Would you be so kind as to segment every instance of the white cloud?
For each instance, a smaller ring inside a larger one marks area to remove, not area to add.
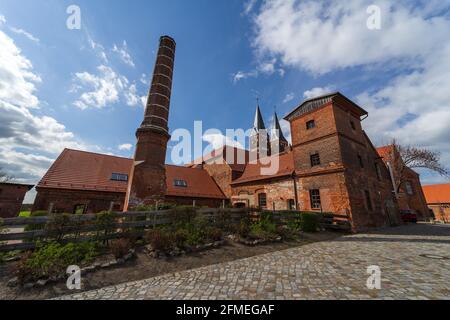
[[[0,27],[2,24],[6,24],[6,18],[2,15],[0,15]]]
[[[306,99],[310,99],[321,96],[326,94],[331,93],[334,91],[333,87],[327,86],[329,87],[316,87],[310,90],[305,91],[303,95]]]
[[[134,68],[135,66],[135,64],[132,58],[127,45],[126,41],[123,41],[122,45],[123,46],[119,47],[115,44],[113,48],[113,52],[117,53],[122,61],[124,63]]]
[[[450,39],[448,35],[450,28],[449,10],[450,5],[449,1],[376,1],[382,10],[382,19],[381,30],[369,30],[366,26],[368,15],[366,10],[369,5],[374,4],[372,0],[328,1],[269,0],[264,2],[257,16],[254,20],[256,31],[254,44],[256,57],[266,59],[276,59],[282,66],[294,68],[309,72],[316,76],[339,70],[358,67],[363,76],[378,72],[389,75],[388,71],[395,70],[392,77],[380,83],[372,82],[369,89],[356,95],[356,101],[369,112],[369,117],[363,124],[376,144],[388,143],[394,137],[401,143],[418,145],[441,151],[444,164],[450,169],[450,111]],[[308,98],[336,90],[332,88],[315,88],[306,92],[304,97]],[[427,175],[427,179],[440,180],[435,177]]]
[[[433,51],[439,43],[437,40],[446,40],[448,37],[447,18],[438,16],[428,17],[420,10],[421,6],[405,1],[377,1],[382,10],[382,29],[374,31],[367,28],[366,23],[369,16],[366,11],[368,6],[374,4],[372,0],[358,0],[340,1],[336,0],[324,1],[271,0],[265,2],[255,20],[256,34],[254,45],[259,54],[279,59],[285,65],[296,67],[318,74],[326,73],[336,69],[378,63],[387,62],[393,59],[405,59],[409,61]]]
[[[255,71],[248,72],[239,71],[232,75],[233,79],[233,83],[235,84],[241,80],[252,77],[254,78],[258,76],[258,73],[259,72]]]
[[[129,143],[125,143],[127,144],[122,144],[118,146],[118,150],[123,151],[130,151],[133,147],[133,145]]]
[[[111,67],[103,65],[97,67],[98,74],[93,74],[86,72],[75,73],[75,81],[79,83],[79,87],[74,87],[75,90],[79,90],[80,87],[88,91],[82,93],[78,100],[76,100],[73,104],[81,109],[94,108],[103,108],[109,104],[113,104],[119,101],[121,95],[128,87],[129,82],[126,77],[116,73]]]
[[[0,30],[0,165],[8,174],[13,175],[18,182],[36,183],[42,176],[51,164],[56,156],[66,147],[86,149],[85,145],[77,141],[73,133],[66,130],[65,126],[52,117],[32,114],[32,110],[39,106],[39,99],[35,94],[36,90],[35,83],[41,82],[40,77],[34,74],[31,62],[24,56],[11,38]]]
[[[17,47],[12,39],[0,30],[0,100],[6,103],[12,103],[29,108],[36,108],[39,104],[39,99],[33,94],[36,90],[36,83],[40,83],[41,81],[39,76],[32,72],[33,67],[31,62],[27,58],[22,55],[21,50]]]
[[[17,34],[25,36],[25,37],[34,42],[39,43],[40,41],[40,39],[39,39],[30,33],[24,30],[19,28],[11,27],[10,30]]]
[[[283,100],[283,103],[287,103],[291,101],[295,98],[295,94],[293,93],[288,93]]]
[[[97,56],[101,59],[102,63],[107,64],[109,61],[104,46],[94,41],[93,39],[87,31],[86,32],[87,40],[90,48],[95,52]]]
[[[243,10],[242,15],[246,15],[250,14],[250,13],[254,8],[257,2],[257,0],[247,0],[244,4],[244,12]]]

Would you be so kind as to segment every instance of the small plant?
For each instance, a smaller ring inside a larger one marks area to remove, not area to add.
[[[243,238],[247,238],[250,233],[250,225],[248,220],[246,219],[242,219],[240,223],[237,228],[237,232],[240,237]]]
[[[319,225],[319,217],[317,214],[313,213],[301,213],[301,227],[302,231],[307,232],[317,232]]]
[[[218,241],[222,240],[223,234],[222,230],[218,228],[212,227],[207,229],[206,230],[206,238],[213,241]]]
[[[65,232],[65,228],[71,226],[71,221],[70,219],[71,215],[67,214],[51,214],[50,219],[46,224],[44,229],[47,231],[47,234],[50,239],[54,239],[57,241],[59,241],[63,239]]]
[[[147,231],[145,237],[146,241],[151,245],[154,250],[158,250],[163,252],[167,252],[168,251],[174,247],[175,243],[174,237],[167,232],[167,231],[160,229],[154,229]]]
[[[115,257],[117,259],[124,257],[134,246],[132,240],[126,238],[122,238],[120,239],[112,241],[109,245],[109,248],[111,252]]]
[[[91,262],[98,253],[96,243],[91,242],[77,243],[70,243],[63,245],[56,242],[52,242],[47,244],[38,244],[37,249],[33,252],[28,252],[23,255],[16,268],[16,273],[20,281],[24,282],[30,280],[34,280],[64,274],[67,267],[71,265],[82,265]]]
[[[178,248],[183,248],[186,244],[189,237],[189,231],[185,229],[178,229],[173,233],[175,243]]]
[[[26,225],[26,226],[24,230],[26,231],[30,231],[41,230],[45,228],[46,224],[47,223],[38,223],[40,224]],[[48,215],[48,211],[35,211],[31,213],[30,217],[39,217],[46,216]]]

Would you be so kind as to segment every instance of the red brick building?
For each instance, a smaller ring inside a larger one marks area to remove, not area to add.
[[[19,215],[22,204],[26,193],[32,189],[34,185],[28,185],[13,183],[0,183],[0,218],[9,218],[16,217]]]
[[[424,220],[430,218],[429,211],[423,190],[421,184],[419,174],[404,165],[403,161],[400,154],[394,145],[389,145],[377,149],[378,153],[385,163],[389,170],[394,191],[400,210],[410,209],[416,212],[420,220]]]
[[[94,213],[106,210],[123,211],[126,193],[129,182],[129,176],[133,163],[132,159],[118,157],[75,150],[65,149],[57,159],[36,187],[37,194],[32,211],[43,210],[50,210],[55,213]],[[190,205],[195,204],[201,206],[220,207],[226,198],[214,181],[204,169],[198,169],[165,165],[165,177],[167,182],[167,189],[165,195],[166,202]]]
[[[448,223],[450,222],[450,184],[438,184],[436,185],[432,185],[424,186],[423,189],[426,199],[428,206],[433,212],[436,220]]]
[[[261,170],[266,166],[261,162],[247,165],[241,177],[232,182],[233,192],[232,203],[239,206],[257,206],[276,210],[295,208],[299,210],[331,212],[348,215],[351,219],[355,231],[364,229],[400,223],[397,203],[392,193],[392,185],[388,170],[361,126],[361,119],[367,116],[367,112],[338,92],[305,101],[284,118],[291,123],[292,147],[279,155],[279,170],[273,175],[262,175]]]
[[[284,119],[290,122],[292,146],[288,144],[280,129],[278,118],[275,114],[274,132],[258,134],[265,127],[260,109],[257,105],[253,131],[250,141],[250,152],[230,147],[221,148],[184,167],[171,166],[164,163],[169,135],[168,121],[176,42],[171,37],[161,37],[144,119],[136,133],[137,141],[134,159],[127,159],[72,150],[65,150],[37,186],[38,193],[33,210],[51,210],[59,212],[94,212],[111,209],[120,210],[131,210],[139,205],[169,202],[217,207],[228,202],[237,207],[259,207],[278,210],[293,209],[318,212],[330,212],[346,215],[350,218],[355,232],[369,228],[399,224],[398,202],[392,191],[391,172],[362,128],[362,122],[368,115],[364,109],[338,92],[307,100],[292,110]],[[273,164],[277,164],[275,170],[267,171]],[[269,157],[259,153],[266,150]],[[253,157],[252,153],[256,152],[259,157]]]

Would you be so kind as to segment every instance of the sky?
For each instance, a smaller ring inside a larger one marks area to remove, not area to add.
[[[267,127],[271,122],[275,108],[281,118],[305,99],[333,91],[339,91],[366,109],[370,116],[362,124],[376,146],[387,144],[395,138],[398,142],[432,149],[442,153],[442,161],[450,170],[450,0],[390,1],[230,0],[88,0],[1,0],[0,5],[0,168],[20,182],[36,184],[65,147],[128,157],[133,155],[136,129],[141,122],[160,35],[170,35],[177,41],[177,47],[169,126],[171,131],[182,127],[192,131],[195,121],[203,121],[203,129],[216,128],[222,131],[235,128],[249,129],[252,125],[257,96]],[[71,15],[66,9],[75,4],[81,11],[80,29],[69,29],[66,22]],[[420,169],[423,184],[449,182],[439,176]],[[206,135],[204,147],[216,147],[225,140],[219,135]],[[367,21],[374,17],[373,4],[379,9],[379,25],[369,27]],[[286,136],[290,137],[288,122],[281,121]]]

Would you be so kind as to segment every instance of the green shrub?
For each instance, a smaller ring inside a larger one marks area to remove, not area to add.
[[[65,233],[67,233],[63,230],[67,227],[73,226],[73,225],[70,220],[71,216],[70,214],[52,214],[49,220],[46,224],[44,228],[47,232],[47,237],[53,240],[59,241],[63,239]]]
[[[117,240],[112,241],[109,245],[109,248],[112,254],[118,259],[124,257],[134,246],[133,241],[130,239],[126,238],[122,238]]]
[[[181,228],[175,231],[173,235],[175,243],[178,248],[183,248],[186,244],[189,237],[189,231],[185,229],[181,229]]]
[[[23,255],[17,267],[17,275],[22,282],[33,279],[37,279],[64,274],[68,266],[73,265],[82,265],[91,262],[98,253],[96,243],[92,242],[76,243],[70,243],[63,245],[56,242],[52,242],[44,245],[39,244],[37,248],[34,252],[29,252]]]
[[[209,240],[214,241],[218,241],[222,240],[223,234],[222,230],[219,228],[213,227],[211,227],[206,229],[206,238]]]
[[[242,219],[240,222],[240,223],[237,228],[237,232],[240,237],[245,238],[249,235],[250,231],[250,224],[248,220],[249,219]]]
[[[145,237],[146,241],[152,246],[154,250],[158,250],[164,252],[166,252],[172,249],[175,245],[175,240],[173,236],[168,232],[164,230],[160,229],[153,229],[146,232]]]
[[[27,231],[43,230],[45,227],[46,223],[40,223],[42,224],[26,225],[24,230]],[[48,211],[35,211],[31,213],[30,217],[35,217],[48,216]]]
[[[319,225],[319,215],[314,213],[301,213],[301,217],[300,224],[301,230],[305,232],[317,232]]]

